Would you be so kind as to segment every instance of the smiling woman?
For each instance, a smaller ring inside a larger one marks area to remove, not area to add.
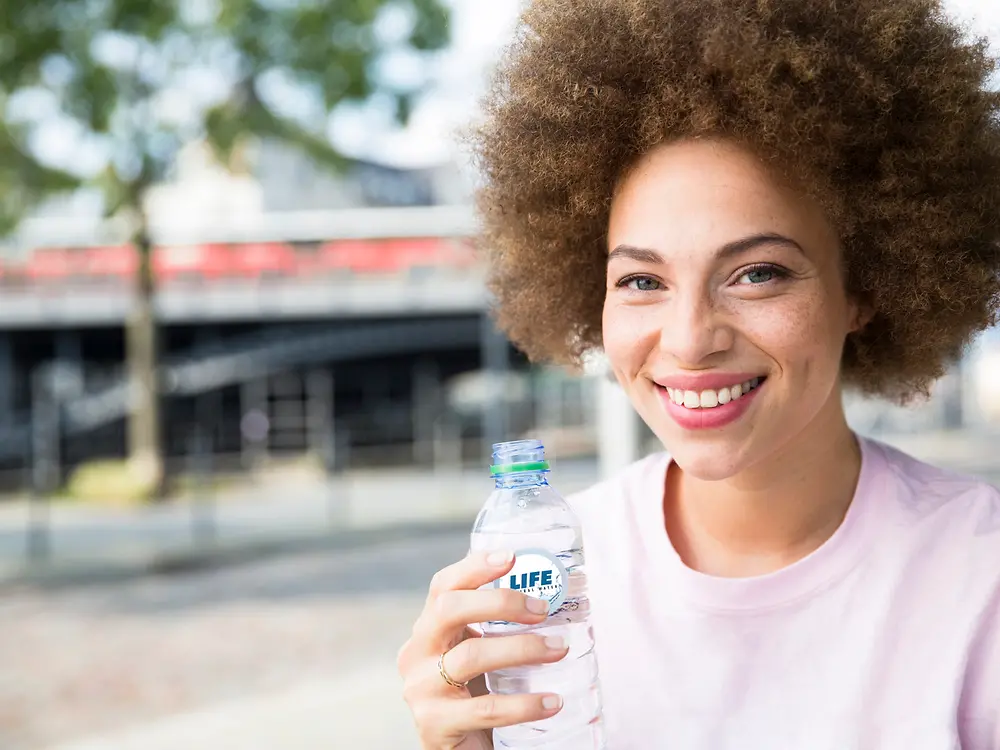
[[[589,350],[602,349],[618,382],[665,449],[569,500],[582,521],[608,741],[614,750],[766,748],[770,750],[1000,750],[1000,491],[972,478],[942,471],[851,432],[841,400],[846,387],[903,401],[928,389],[976,332],[995,322],[1000,301],[1000,95],[984,88],[996,66],[984,42],[966,39],[934,0],[535,0],[498,75],[476,143],[484,180],[478,196],[499,322],[532,358],[576,363]],[[555,661],[565,656],[531,640],[469,639],[464,623],[516,616],[476,587],[510,570],[511,555],[498,550],[499,567],[475,555],[439,573],[413,637],[399,654],[408,698],[427,748],[489,748],[488,728],[552,716],[541,695],[491,696],[443,681],[434,665],[449,674]]]
[[[755,468],[771,471],[769,459],[794,440],[800,445],[812,435],[846,433],[839,388],[844,341],[872,316],[868,306],[846,294],[837,235],[816,202],[775,180],[752,154],[727,142],[711,139],[684,139],[656,147],[625,174],[612,198],[608,229],[607,283],[602,322],[604,348],[618,381],[624,386],[637,410],[688,473],[703,478],[723,479]],[[757,419],[740,419],[757,402]]]

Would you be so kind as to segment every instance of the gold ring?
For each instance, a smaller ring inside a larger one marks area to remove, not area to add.
[[[449,676],[444,667],[443,662],[444,657],[447,652],[447,650],[440,655],[437,666],[438,670],[442,678],[451,686],[456,688],[463,689],[468,685],[468,682],[463,682],[461,683],[456,681]]]

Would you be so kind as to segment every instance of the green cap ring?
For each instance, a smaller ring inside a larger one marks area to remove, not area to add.
[[[523,472],[532,472],[547,471],[550,469],[548,461],[541,461],[537,462],[530,462],[493,465],[489,468],[492,476],[503,474]]]

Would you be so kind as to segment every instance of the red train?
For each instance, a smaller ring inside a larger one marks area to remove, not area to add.
[[[311,279],[340,275],[385,275],[408,274],[422,270],[467,270],[476,263],[472,245],[467,239],[450,237],[415,237],[386,239],[345,239],[322,242],[268,242],[210,243],[154,247],[152,262],[155,277],[160,284],[183,282],[217,282],[226,280]],[[22,261],[4,260],[0,266],[0,278],[8,284],[43,285],[123,281],[134,278],[138,257],[133,247],[126,245],[83,247],[46,247],[35,249]]]

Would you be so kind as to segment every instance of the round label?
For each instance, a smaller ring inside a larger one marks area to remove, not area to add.
[[[515,552],[515,563],[511,571],[505,576],[494,581],[494,588],[507,588],[518,591],[528,596],[549,601],[549,614],[555,613],[565,600],[568,577],[566,569],[556,556],[544,549],[523,549]]]

